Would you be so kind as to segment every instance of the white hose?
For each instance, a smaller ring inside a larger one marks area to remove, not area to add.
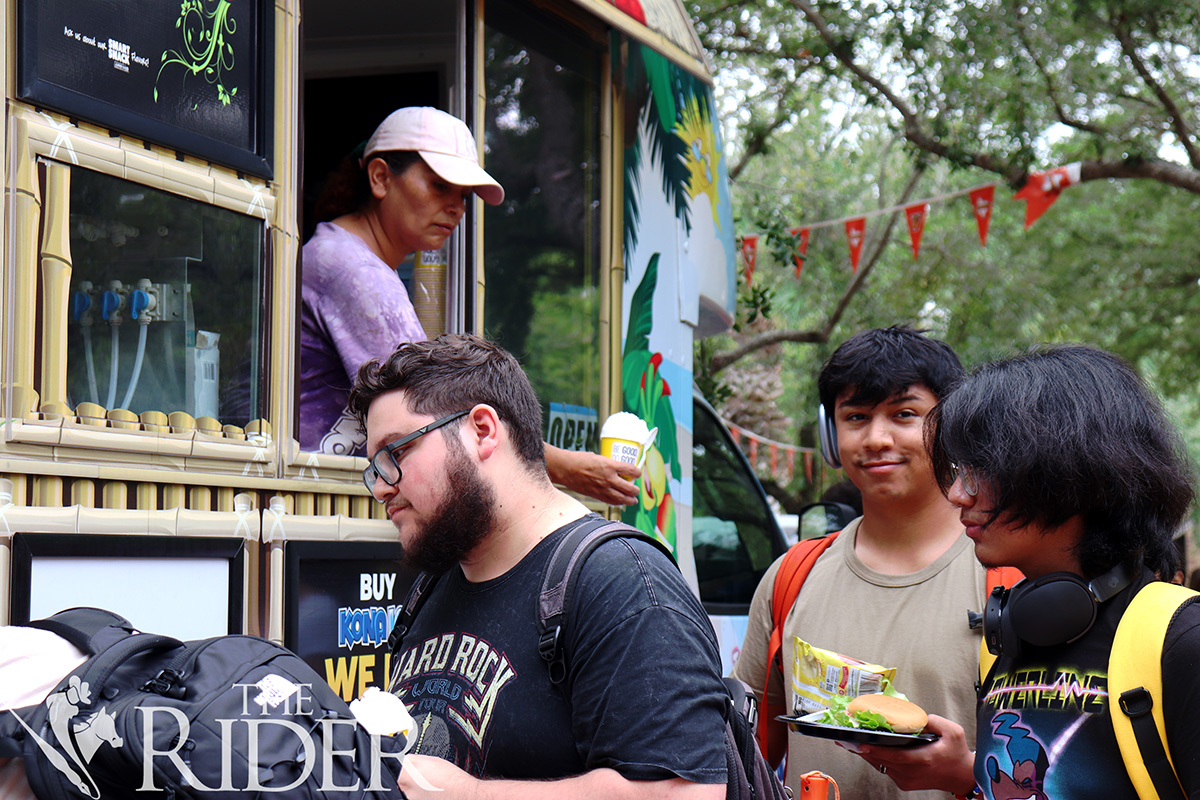
[[[119,360],[119,325],[110,323],[111,358],[110,373],[110,380],[105,407],[110,410],[114,408],[117,385]]]
[[[91,326],[85,323],[82,327],[88,385],[90,396],[90,401],[98,405],[98,387],[95,372],[94,356],[92,351]]]
[[[139,333],[135,360],[131,377],[121,408],[130,409],[130,403],[138,383],[143,364],[147,336],[148,322],[139,322]]]

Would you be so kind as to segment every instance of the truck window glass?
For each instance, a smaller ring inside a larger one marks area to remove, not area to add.
[[[548,442],[569,449],[595,449],[598,445],[597,416],[600,398],[600,272],[599,53],[568,29],[551,28],[547,20],[495,3],[488,4],[484,75],[487,94],[485,138],[485,165],[507,190],[503,205],[484,208],[484,333],[518,356],[541,400],[550,406],[544,433]]]
[[[763,492],[740,453],[735,448],[725,428],[705,405],[695,402],[694,407],[693,469],[693,547],[701,600],[707,604],[734,604],[748,607],[760,579],[778,553],[774,539],[780,536]]]
[[[242,427],[260,416],[261,269],[264,232],[261,220],[89,170],[72,169],[70,199],[70,243],[73,266],[69,300],[67,370],[68,403],[74,408],[89,401],[106,409],[123,408],[139,414],[146,411],[181,412]]]

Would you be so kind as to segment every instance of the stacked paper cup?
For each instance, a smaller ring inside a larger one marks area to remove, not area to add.
[[[415,312],[427,337],[432,338],[445,332],[446,322],[447,271],[445,249],[441,250],[419,251],[415,254],[413,274],[413,304]]]

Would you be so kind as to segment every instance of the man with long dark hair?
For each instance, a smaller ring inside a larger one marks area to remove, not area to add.
[[[941,788],[963,793],[974,783],[986,798],[1138,797],[1131,775],[1144,756],[1127,769],[1114,729],[1130,699],[1113,697],[1118,657],[1138,658],[1113,646],[1118,627],[1135,597],[1175,574],[1178,556],[1172,541],[1194,500],[1194,477],[1180,439],[1157,400],[1128,365],[1110,353],[1080,344],[1044,347],[979,368],[940,404],[926,430],[938,483],[956,508],[983,565],[1017,567],[1027,577],[1009,591],[991,597],[985,628],[990,650],[998,655],[980,688],[975,751],[947,752],[943,742],[882,758],[900,786],[926,785],[920,772],[937,763]],[[1161,669],[1162,696],[1153,699],[1161,710],[1174,777],[1188,798],[1200,798],[1200,604],[1185,596],[1160,641],[1162,658],[1152,651],[1139,668],[1139,681]],[[933,732],[953,731],[955,723],[931,717]],[[1124,627],[1145,625],[1139,616]]]

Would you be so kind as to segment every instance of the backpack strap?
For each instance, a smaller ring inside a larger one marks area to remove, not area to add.
[[[405,636],[410,629],[417,613],[430,591],[442,574],[421,571],[413,582],[397,613],[396,620],[388,637],[387,643],[393,662],[397,658]]]
[[[664,543],[638,529],[618,521],[609,521],[594,514],[588,514],[579,520],[557,543],[545,570],[537,600],[537,614],[539,641],[539,653],[548,666],[551,682],[558,686],[566,678],[567,670],[563,650],[562,635],[570,602],[579,573],[588,555],[601,544],[613,538],[636,538],[652,543],[674,563],[674,557]]]
[[[986,577],[985,610],[987,600],[997,588],[1010,589],[1025,576],[1016,567],[1006,566],[987,568]],[[997,657],[988,650],[986,636],[982,636],[980,644],[979,675],[976,685],[976,694],[980,692],[983,684]],[[969,612],[970,627],[983,626],[983,614],[976,616],[973,612]]]
[[[60,611],[47,618],[30,622],[23,626],[50,631],[69,642],[82,652],[93,656],[105,649],[105,645],[96,643],[95,638],[99,632],[111,626],[115,626],[129,632],[133,631],[132,624],[119,614],[103,609],[88,607],[78,607]]]
[[[1165,731],[1162,686],[1162,654],[1165,637],[1170,624],[1182,609],[1200,599],[1200,594],[1179,585],[1156,581],[1145,586],[1136,594],[1120,620],[1111,649],[1108,674],[1109,712],[1125,767],[1141,800],[1183,800],[1185,795],[1173,766]]]
[[[764,754],[768,753],[767,739],[769,726],[773,725],[777,716],[786,713],[786,704],[773,703],[767,700],[772,670],[777,665],[783,674],[782,655],[783,625],[788,613],[793,605],[806,578],[818,558],[836,539],[838,531],[821,537],[800,540],[788,550],[782,558],[773,586],[771,613],[772,627],[768,645],[766,676],[762,696],[763,713],[757,732],[760,749]]]

